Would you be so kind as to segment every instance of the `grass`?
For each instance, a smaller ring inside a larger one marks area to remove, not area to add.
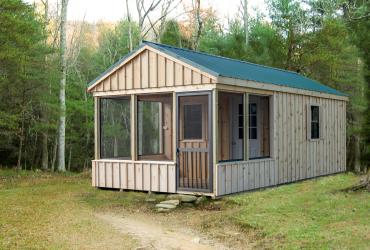
[[[249,237],[249,241],[255,248],[318,249],[340,248],[345,249],[370,249],[370,194],[364,191],[348,193],[340,190],[357,182],[359,178],[351,174],[341,174],[268,189],[231,196],[215,201],[210,201],[197,208],[181,208],[169,215],[152,213],[154,205],[145,201],[148,195],[141,192],[121,192],[91,188],[89,175],[73,174],[53,174],[29,171],[17,172],[10,170],[0,170],[0,249],[82,249],[119,248],[129,249],[137,246],[137,242],[127,235],[119,234],[108,225],[102,223],[93,216],[95,212],[139,213],[155,217],[159,220],[171,217],[171,221],[178,221],[180,227],[182,222],[193,227],[200,228],[212,235],[216,235],[216,231],[223,233],[225,227],[231,225],[241,229],[240,239]],[[152,194],[158,200],[165,200],[165,195]]]
[[[351,174],[340,174],[283,186],[262,191],[234,196],[226,198],[241,208],[238,213],[232,216],[232,220],[243,227],[260,229],[267,240],[272,242],[271,246],[278,248],[296,249],[300,248],[313,249],[331,249],[335,248],[354,249],[369,249],[370,243],[370,193],[365,191],[347,193],[339,190],[356,183],[358,178]]]
[[[64,174],[62,175],[28,171],[16,172],[9,170],[0,170],[0,249],[100,249],[104,248],[113,249],[131,249],[136,246],[136,242],[128,236],[123,236],[116,233],[111,227],[100,222],[95,218],[93,209],[87,204],[81,201],[81,194],[87,191],[94,192],[95,190],[89,186],[89,179],[83,176],[74,174]]]

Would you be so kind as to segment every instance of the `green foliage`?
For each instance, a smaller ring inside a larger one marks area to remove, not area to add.
[[[48,77],[44,74],[48,67],[45,63],[45,57],[49,54],[50,50],[46,47],[44,42],[46,38],[43,29],[43,24],[39,19],[33,7],[19,0],[8,0],[0,2],[1,15],[0,16],[0,68],[0,124],[2,136],[0,138],[0,151],[2,156],[2,163],[7,164],[13,162],[18,156],[16,152],[24,149],[20,146],[36,139],[37,135],[35,131],[39,125],[38,119],[41,111],[41,105],[44,100],[44,90],[47,86]],[[30,147],[27,155],[25,151],[25,161],[29,163],[38,147]],[[32,131],[33,133],[26,134],[26,131]]]
[[[164,31],[160,38],[160,43],[170,45],[178,47],[182,47],[182,39],[178,23],[174,20],[170,20],[166,22],[165,25]]]
[[[99,46],[96,52],[96,58],[98,67],[98,71],[102,72],[113,64],[129,52],[129,39],[128,35],[129,25],[128,21],[123,20],[119,22],[113,30],[108,29],[102,31],[99,37]],[[139,44],[140,38],[140,32],[137,23],[133,22],[131,24],[133,39],[133,47],[136,48]]]

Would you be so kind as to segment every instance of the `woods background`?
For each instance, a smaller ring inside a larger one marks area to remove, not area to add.
[[[348,94],[350,99],[347,110],[347,168],[356,172],[365,171],[370,164],[370,59],[369,55],[370,41],[370,2],[365,0],[266,0],[268,14],[259,13],[251,18],[247,11],[248,0],[241,1],[238,16],[230,17],[226,25],[212,8],[204,8],[200,0],[134,0],[136,8],[131,8],[126,0],[126,14],[119,23],[74,21],[65,20],[69,0],[61,0],[51,3],[47,0],[35,0],[34,4],[28,4],[19,0],[0,0],[0,166],[32,169],[81,171],[89,167],[93,154],[93,99],[86,91],[87,83],[138,45],[143,40],[148,40],[285,69],[295,71]],[[176,16],[171,15],[172,10],[182,8],[183,12]]]

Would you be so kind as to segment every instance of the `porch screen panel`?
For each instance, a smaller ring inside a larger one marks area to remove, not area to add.
[[[219,151],[219,162],[232,161],[238,161],[244,159],[244,107],[243,94],[223,92],[219,92],[218,101],[218,120],[219,132],[218,134],[220,142]]]
[[[130,100],[126,98],[101,98],[100,101],[100,158],[130,158],[131,155],[130,148]]]
[[[162,112],[162,106],[161,102],[147,101],[139,101],[138,104],[138,151],[139,155],[154,155],[162,153],[161,147],[162,127],[162,118],[161,120]]]
[[[184,139],[202,139],[202,105],[200,104],[188,104],[184,105]]]
[[[270,157],[270,146],[271,142],[270,131],[270,96],[249,95],[249,115],[248,119],[249,127],[249,159],[265,158]]]

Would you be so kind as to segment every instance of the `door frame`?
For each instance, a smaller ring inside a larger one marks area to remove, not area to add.
[[[212,131],[213,125],[213,121],[212,119],[213,115],[213,111],[212,107],[213,107],[212,91],[189,91],[185,92],[176,92],[176,105],[175,109],[176,115],[176,132],[175,136],[176,140],[176,191],[198,192],[209,193],[213,193],[213,129]],[[179,104],[180,106],[179,97],[196,96],[202,96],[206,95],[208,98],[208,148],[208,160],[209,164],[208,169],[208,189],[187,188],[179,187],[180,182],[179,159],[179,140],[180,136],[179,119],[180,118],[179,113],[180,109]]]

